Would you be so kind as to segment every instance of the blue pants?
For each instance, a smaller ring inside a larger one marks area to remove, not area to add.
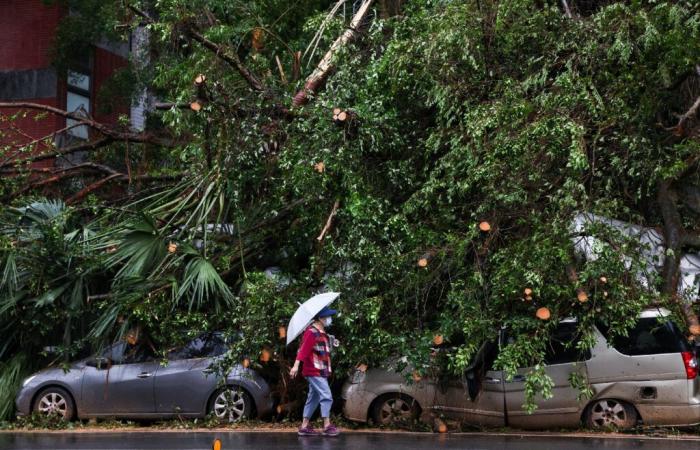
[[[330,416],[330,412],[333,401],[331,391],[326,377],[306,377],[309,384],[309,390],[303,413],[303,418],[311,418],[316,409],[320,405],[322,418],[327,418]]]

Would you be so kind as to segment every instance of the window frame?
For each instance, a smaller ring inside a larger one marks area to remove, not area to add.
[[[85,107],[87,114],[92,114],[93,104],[94,71],[92,70],[93,60],[92,51],[83,61],[67,70],[66,75],[66,91],[64,97],[67,112],[73,112],[68,107],[68,101],[69,95],[81,96],[87,100]],[[74,139],[87,140],[90,138],[90,131],[88,125],[80,125],[66,130],[66,134]],[[83,87],[79,85],[82,81],[73,84],[71,80],[77,77],[87,77],[87,86]],[[65,118],[65,127],[70,127],[76,123],[75,119]]]

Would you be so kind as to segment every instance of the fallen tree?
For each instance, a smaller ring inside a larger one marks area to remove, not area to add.
[[[694,305],[676,299],[680,253],[697,246],[699,200],[697,114],[693,107],[700,92],[694,64],[700,60],[698,12],[675,2],[635,3],[605,2],[583,9],[576,1],[557,2],[558,9],[534,1],[511,4],[487,1],[404,3],[401,15],[395,9],[400,2],[381,2],[378,20],[358,39],[358,26],[375,13],[368,1],[354,11],[327,21],[328,13],[311,2],[299,4],[297,14],[287,14],[288,2],[226,2],[210,0],[195,12],[181,2],[129,2],[145,14],[123,13],[123,2],[103,2],[115,12],[110,30],[148,22],[154,32],[152,73],[140,74],[166,101],[152,114],[176,148],[141,141],[138,148],[160,148],[158,155],[141,159],[131,150],[127,166],[122,129],[103,129],[92,153],[113,171],[84,167],[91,177],[65,191],[76,203],[57,216],[56,225],[75,225],[59,233],[48,226],[24,236],[17,216],[3,217],[2,272],[12,274],[13,257],[38,283],[4,282],[1,320],[8,355],[39,349],[71,331],[64,355],[74,355],[80,342],[112,339],[135,324],[161,342],[177,342],[183,329],[225,329],[243,336],[230,355],[230,362],[245,360],[255,368],[262,349],[270,349],[270,361],[284,366],[294,350],[283,347],[278,332],[299,301],[328,284],[343,291],[337,334],[346,344],[337,372],[361,364],[373,366],[393,354],[407,355],[417,378],[430,374],[434,339],[464,343],[449,351],[445,370],[462,371],[482,341],[493,337],[505,324],[525,346],[509,346],[495,365],[509,372],[542,363],[550,331],[561,318],[577,316],[581,333],[598,320],[610,326],[611,333],[625,333],[643,307],[666,305],[692,330]],[[580,260],[572,250],[571,221],[580,210],[658,230],[661,250],[669,255],[654,291],[636,278],[647,265],[644,253],[626,236],[604,227],[587,232],[600,241],[601,253],[595,260]],[[87,194],[128,176],[132,164],[136,175],[154,174],[165,164],[182,177],[129,194],[129,202],[105,202]],[[65,289],[38,304],[36,299],[63,286],[64,277],[45,278],[41,260],[81,261],[64,272],[84,290]],[[303,61],[315,70],[304,74],[301,50],[315,40],[331,48],[323,59]],[[540,372],[527,377],[530,391],[545,393],[548,385]],[[261,272],[270,265],[279,266],[287,281],[275,283]],[[32,241],[37,249],[50,242],[51,258],[12,243]],[[71,304],[71,292],[89,292],[90,302]],[[77,236],[98,236],[86,243],[67,246]],[[221,234],[215,224],[231,224],[232,230]],[[14,203],[32,202],[36,199],[21,194]],[[284,395],[285,410],[297,399]],[[40,317],[53,316],[51,329]],[[192,84],[202,73],[207,81]]]

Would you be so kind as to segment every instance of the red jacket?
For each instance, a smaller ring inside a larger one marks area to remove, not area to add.
[[[324,332],[311,325],[306,330],[303,335],[300,348],[299,348],[296,359],[302,363],[302,375],[306,377],[315,377],[319,376],[327,378],[332,373],[330,357],[330,341],[328,335]]]

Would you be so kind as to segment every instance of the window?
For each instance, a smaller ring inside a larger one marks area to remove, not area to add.
[[[114,364],[118,364],[122,361],[127,344],[125,341],[121,341],[114,344],[106,349],[101,353],[101,357],[109,359]]]
[[[81,67],[75,70],[69,70],[67,76],[66,110],[69,112],[75,112],[79,114],[90,114],[90,107],[91,77],[89,59]],[[88,127],[83,125],[68,129],[67,133],[72,136],[81,139],[88,139]],[[78,122],[72,119],[66,119],[66,126],[70,127]]]
[[[591,358],[591,353],[589,349],[579,349],[578,346],[581,336],[578,330],[578,323],[574,322],[564,322],[559,324],[552,334],[549,341],[546,346],[545,351],[544,364],[549,365],[564,364],[587,360]],[[506,332],[504,332],[503,341],[504,345],[517,344],[514,337]]]
[[[155,360],[155,354],[148,344],[140,344],[132,345],[124,341],[120,341],[105,350],[101,355],[103,358],[107,358],[114,364],[127,364],[140,363]]]
[[[683,336],[676,326],[669,320],[665,320],[662,318],[643,318],[638,320],[635,326],[629,330],[628,336],[616,336],[612,341],[612,346],[620,353],[633,356],[640,355],[648,355],[670,353],[679,353],[684,351],[688,351],[688,345]],[[609,343],[610,341],[608,327],[603,324],[598,324],[598,327]]]
[[[545,355],[545,363],[548,365],[563,364],[590,359],[591,355],[589,349],[583,350],[578,348],[580,340],[580,334],[577,329],[577,323],[573,322],[565,322],[559,324],[557,328],[553,333],[547,347]]]
[[[226,341],[219,333],[206,333],[199,336],[183,346],[170,351],[167,356],[167,359],[174,360],[214,357],[224,354],[228,348]]]

